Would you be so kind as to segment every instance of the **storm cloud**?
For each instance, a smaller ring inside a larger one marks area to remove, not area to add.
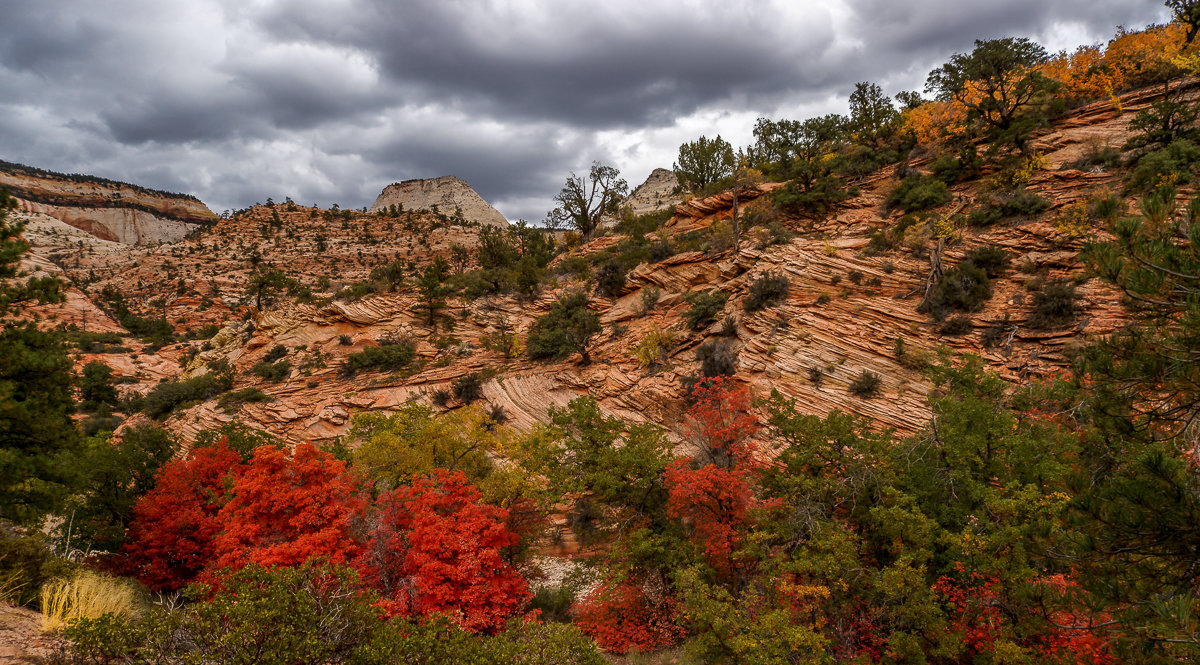
[[[0,30],[0,158],[56,170],[89,173],[197,195],[217,211],[290,195],[299,202],[362,207],[390,181],[453,174],[465,179],[510,218],[541,219],[567,174],[598,160],[613,163],[634,186],[656,166],[670,167],[680,143],[705,133],[747,143],[755,117],[801,117],[842,110],[855,81],[875,80],[889,92],[921,88],[928,71],[982,37],[1029,36],[1052,50],[1105,41],[1119,25],[1138,27],[1167,18],[1158,0],[920,0],[771,0],[752,2],[709,0],[580,2],[576,0],[336,0],[107,0],[8,0]]]

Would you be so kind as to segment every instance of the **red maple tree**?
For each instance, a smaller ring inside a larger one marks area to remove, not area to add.
[[[419,479],[409,487],[401,487],[382,495],[376,504],[372,530],[357,561],[364,582],[379,589],[384,594],[383,608],[391,615],[446,613],[456,618],[462,627],[470,631],[496,632],[530,597],[527,582],[504,560],[502,550],[516,543],[518,537],[506,527],[507,510],[481,503],[479,492],[460,471],[451,473],[439,468],[432,478]]]
[[[230,499],[222,508],[219,515],[223,530],[214,538],[215,569],[228,568],[237,569],[251,562],[265,566],[295,566],[313,558],[320,558],[336,564],[346,562],[358,554],[358,545],[351,536],[350,524],[361,504],[357,496],[355,483],[345,473],[345,463],[307,443],[298,446],[291,453],[266,444],[256,449],[252,459],[233,485]]]
[[[229,498],[230,488],[244,470],[237,452],[230,449],[223,440],[212,446],[194,449],[188,458],[170,461],[159,471],[155,487],[139,499],[133,508],[133,516],[125,547],[127,571],[151,589],[159,591],[176,590],[190,583],[215,559],[214,540],[221,528],[220,511]]]
[[[685,631],[673,622],[674,610],[669,598],[653,599],[647,594],[643,585],[628,581],[615,584],[601,584],[583,597],[571,608],[577,626],[603,648],[614,653],[625,654],[632,650],[650,651],[673,645],[683,637]]]

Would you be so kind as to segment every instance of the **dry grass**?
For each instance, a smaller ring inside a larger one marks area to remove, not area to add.
[[[47,583],[41,588],[42,632],[56,632],[62,630],[70,620],[80,618],[97,618],[105,614],[132,615],[136,612],[136,597],[134,589],[127,583],[117,579],[91,572],[83,572],[71,579],[57,579]]]

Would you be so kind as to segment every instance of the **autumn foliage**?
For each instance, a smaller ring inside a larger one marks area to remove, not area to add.
[[[641,584],[627,581],[614,584],[601,584],[581,599],[572,609],[579,627],[603,648],[614,653],[625,654],[632,650],[649,651],[676,644],[683,635],[683,630],[674,623],[671,603],[665,599],[653,600]]]
[[[493,632],[503,628],[506,619],[522,606],[530,596],[526,582],[503,557],[503,550],[517,543],[517,536],[506,528],[507,510],[481,503],[481,493],[459,472],[450,473],[439,468],[433,476],[384,494],[378,501],[371,531],[362,555],[356,561],[365,582],[381,590],[385,597],[381,605],[391,615],[447,613],[467,630]]]

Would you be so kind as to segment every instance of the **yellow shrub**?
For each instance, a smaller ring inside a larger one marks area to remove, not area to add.
[[[679,342],[673,330],[660,328],[653,325],[648,331],[634,351],[634,355],[642,368],[649,368],[666,361],[667,354]]]
[[[1080,200],[1064,209],[1058,216],[1056,220],[1056,231],[1070,238],[1079,238],[1088,234],[1091,229],[1091,222],[1086,203]]]
[[[136,596],[134,590],[128,583],[118,579],[91,572],[84,572],[71,579],[59,579],[46,583],[41,590],[42,630],[47,633],[63,629],[69,621],[80,618],[97,618],[105,614],[132,616],[136,613]]]

